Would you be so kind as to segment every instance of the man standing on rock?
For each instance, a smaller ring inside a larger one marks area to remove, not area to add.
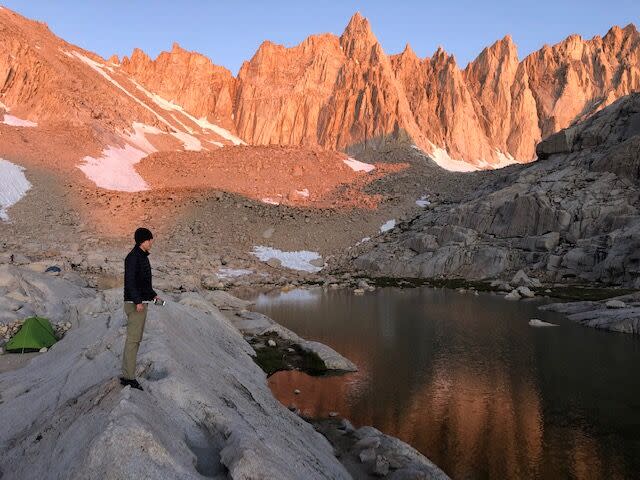
[[[150,230],[143,228],[138,228],[134,233],[135,246],[127,256],[125,260],[124,302],[124,309],[127,316],[127,332],[122,361],[122,374],[120,381],[122,385],[129,385],[133,388],[143,390],[135,376],[137,354],[143,334],[147,313],[148,301],[161,301],[152,287],[152,277],[151,266],[148,258],[153,242],[153,236]]]

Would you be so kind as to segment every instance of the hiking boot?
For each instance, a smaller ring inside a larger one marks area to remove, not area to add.
[[[133,379],[133,380],[120,377],[120,381],[121,385],[126,386],[137,389],[141,391],[144,391],[142,387],[136,379]]]

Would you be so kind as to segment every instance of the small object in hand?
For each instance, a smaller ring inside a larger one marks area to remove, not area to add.
[[[153,303],[156,305],[163,306],[165,306],[165,301],[160,299],[156,298]]]

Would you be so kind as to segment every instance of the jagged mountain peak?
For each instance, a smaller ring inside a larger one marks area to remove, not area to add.
[[[358,12],[351,18],[340,39],[341,44],[347,56],[355,56],[361,53],[367,54],[369,49],[375,46],[379,47],[379,43],[371,28],[369,21]]]
[[[541,138],[588,116],[626,94],[640,89],[640,36],[634,24],[613,28],[604,36],[586,40],[575,34],[552,46],[547,45],[520,61],[513,38],[508,34],[485,49],[462,70],[454,57],[440,46],[430,58],[420,59],[408,43],[400,54],[389,56],[384,52],[367,19],[359,13],[354,14],[340,37],[331,34],[311,35],[295,47],[288,48],[269,41],[263,42],[249,61],[244,62],[237,77],[198,52],[184,50],[177,42],[153,59],[138,48],[129,57],[104,59],[64,42],[42,26],[4,9],[0,15],[0,51],[9,52],[9,56],[0,56],[0,101],[10,107],[23,110],[28,121],[61,116],[80,123],[93,116],[108,119],[109,128],[122,128],[136,121],[158,123],[146,108],[133,100],[134,117],[104,92],[97,103],[73,100],[86,97],[83,88],[89,88],[97,73],[109,84],[96,90],[113,92],[111,73],[113,65],[125,91],[134,84],[134,98],[140,92],[135,83],[153,95],[173,102],[194,117],[209,119],[252,144],[308,145],[351,150],[385,143],[390,138],[410,138],[421,150],[478,169],[533,159],[535,145]],[[52,99],[42,101],[43,84],[52,89]],[[57,73],[44,77],[45,70],[34,66],[42,62]],[[75,80],[80,67],[92,69],[80,73],[81,82]]]

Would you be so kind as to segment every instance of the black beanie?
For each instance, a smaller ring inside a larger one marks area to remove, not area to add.
[[[146,228],[141,227],[136,230],[134,234],[134,238],[137,246],[138,245],[139,245],[145,241],[153,238],[151,231]]]

